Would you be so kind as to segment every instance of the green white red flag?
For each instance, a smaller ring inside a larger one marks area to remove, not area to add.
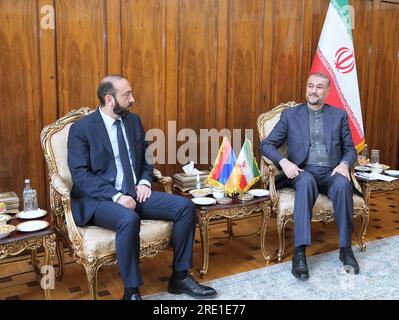
[[[247,191],[257,182],[260,177],[260,172],[255,158],[253,154],[252,147],[249,139],[247,137],[241,149],[234,167],[226,184],[226,189],[230,190],[234,190],[234,192],[238,193]]]
[[[331,82],[330,91],[325,103],[341,108],[347,112],[353,140],[357,151],[360,152],[364,147],[364,134],[357,75],[354,49],[352,36],[350,14],[348,0],[331,0],[320,37],[316,53],[311,67],[310,74],[320,72],[329,76]]]

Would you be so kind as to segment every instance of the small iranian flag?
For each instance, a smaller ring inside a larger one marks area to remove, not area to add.
[[[320,72],[328,75],[331,81],[330,92],[325,102],[331,105],[341,108],[347,112],[353,140],[357,151],[360,152],[364,147],[364,134],[361,109],[355,58],[352,36],[348,0],[331,0],[329,6],[327,14],[311,69],[310,74]]]
[[[239,154],[235,165],[226,184],[227,188],[236,192],[246,192],[257,182],[260,177],[260,173],[255,157],[254,157],[250,141],[247,137],[241,149]]]

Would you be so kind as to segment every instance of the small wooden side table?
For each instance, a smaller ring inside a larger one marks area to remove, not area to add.
[[[6,238],[0,240],[0,259],[16,255],[25,250],[31,250],[32,264],[33,270],[40,285],[42,276],[39,268],[37,264],[36,253],[39,248],[44,247],[44,260],[43,265],[52,268],[55,259],[56,251],[56,233],[49,214],[47,214],[45,218],[40,220],[49,221],[49,226],[45,229],[32,232],[21,232],[16,230]],[[49,284],[43,288],[46,300],[51,300],[51,289]],[[10,224],[17,225],[17,224],[29,220],[13,219],[8,222]]]

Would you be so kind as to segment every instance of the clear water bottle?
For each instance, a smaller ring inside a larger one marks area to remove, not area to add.
[[[23,200],[24,212],[37,210],[38,208],[37,199],[37,195],[36,190],[35,190],[31,188],[30,179],[25,179],[25,186],[23,192]]]
[[[196,179],[196,187],[197,189],[201,189],[201,185],[200,176],[201,175],[197,174]]]

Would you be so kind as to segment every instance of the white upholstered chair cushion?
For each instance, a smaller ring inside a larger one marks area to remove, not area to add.
[[[278,210],[279,214],[286,215],[292,215],[294,210],[295,192],[294,188],[284,188],[278,191],[279,196],[280,196],[278,204]],[[332,211],[333,209],[332,201],[324,194],[319,194],[319,195],[313,208],[313,214],[317,213],[321,211],[325,211],[327,210]],[[354,194],[353,197],[354,205],[354,209],[362,209],[365,203],[363,198],[356,194]]]
[[[84,254],[87,258],[100,256],[102,254],[113,252],[115,251],[115,232],[98,226],[77,227],[83,239],[83,250]],[[161,220],[141,220],[140,237],[141,247],[147,243],[164,240],[170,241],[173,223]]]

